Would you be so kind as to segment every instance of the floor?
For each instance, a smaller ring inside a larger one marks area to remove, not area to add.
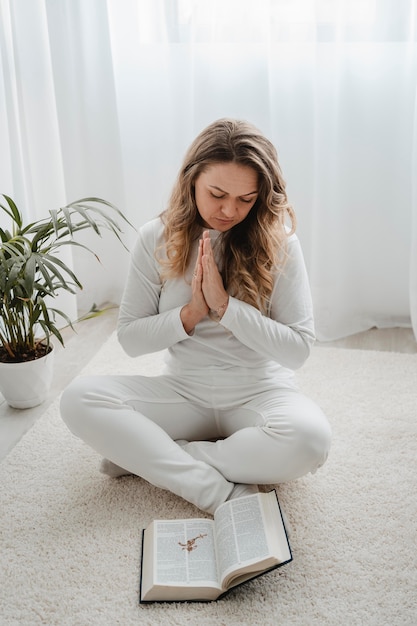
[[[0,393],[0,463],[24,434],[43,413],[72,379],[96,353],[115,328],[118,312],[116,308],[107,311],[99,317],[84,321],[77,324],[75,333],[70,329],[66,329],[62,332],[65,343],[65,349],[59,343],[56,347],[55,364],[55,375],[49,398],[41,405],[32,409],[20,410],[10,408],[4,401]],[[417,353],[417,343],[411,329],[405,328],[395,328],[393,329],[373,329],[339,340],[319,345],[356,349],[392,351],[410,353]]]

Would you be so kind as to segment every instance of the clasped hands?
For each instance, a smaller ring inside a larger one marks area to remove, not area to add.
[[[217,311],[221,309],[223,314],[227,306],[228,299],[228,295],[224,287],[222,279],[215,260],[210,239],[209,231],[204,231],[199,243],[198,255],[194,269],[191,287],[192,287],[192,294],[190,302],[181,309],[181,319],[187,333],[190,334],[197,323],[207,315],[210,311]]]

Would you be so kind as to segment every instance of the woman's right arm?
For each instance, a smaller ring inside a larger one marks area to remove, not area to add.
[[[141,228],[136,244],[132,252],[128,274],[120,309],[117,329],[117,333],[120,344],[128,355],[134,357],[144,354],[163,350],[188,337],[180,316],[182,306],[177,307],[159,314],[159,299],[163,287],[159,272],[158,264],[155,258],[155,250],[159,242],[157,235],[160,229],[156,228],[156,222],[152,222]]]

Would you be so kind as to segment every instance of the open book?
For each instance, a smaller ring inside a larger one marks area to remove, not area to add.
[[[216,511],[213,519],[154,520],[143,532],[140,592],[140,602],[171,601],[215,601],[232,588],[293,560],[287,534],[276,492],[272,491],[243,497],[225,502]]]

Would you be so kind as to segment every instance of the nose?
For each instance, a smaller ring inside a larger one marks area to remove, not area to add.
[[[223,201],[221,209],[222,213],[227,217],[233,217],[236,211],[236,207],[235,202],[233,198],[228,198]]]

